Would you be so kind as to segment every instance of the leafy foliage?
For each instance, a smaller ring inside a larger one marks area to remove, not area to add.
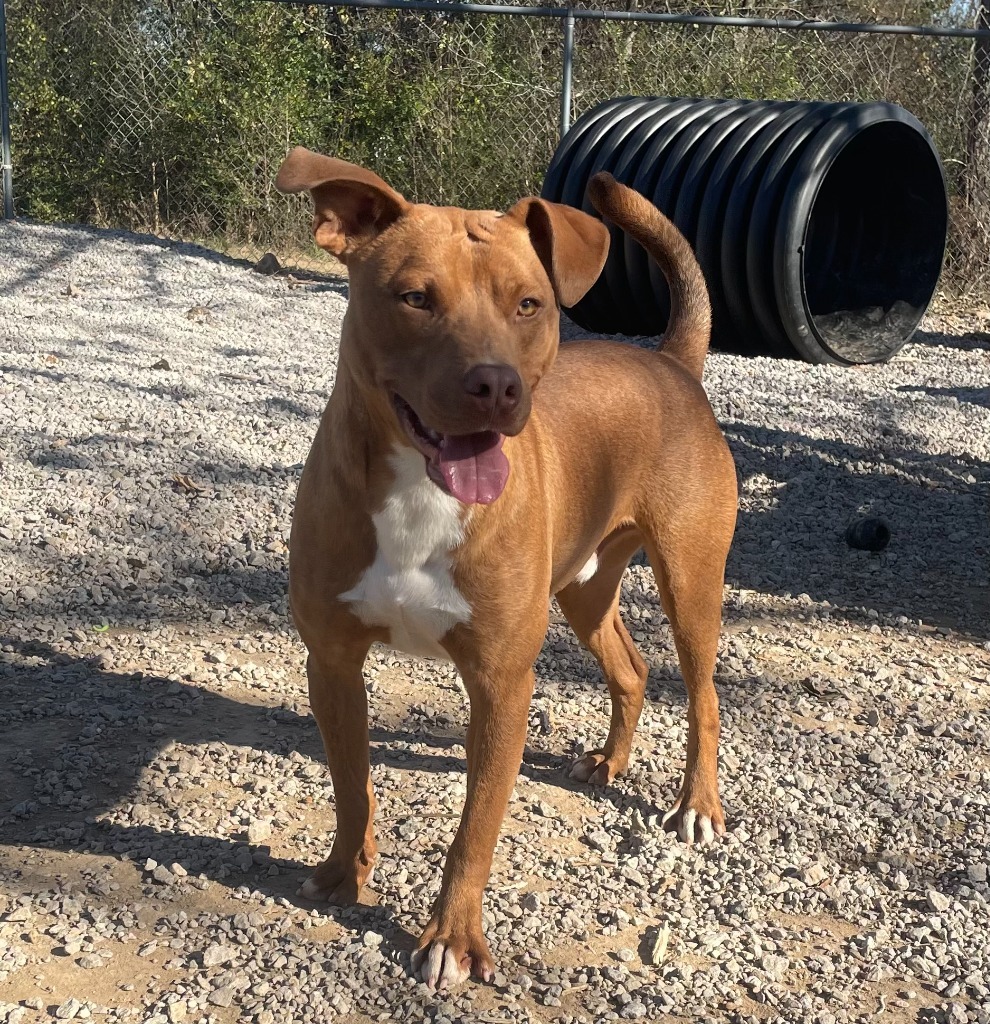
[[[254,251],[278,247],[299,254],[309,245],[304,205],[276,194],[272,183],[279,163],[290,145],[301,144],[371,166],[409,198],[498,208],[538,189],[557,140],[562,41],[558,20],[325,7],[258,0],[76,0],[72,8],[46,0],[7,0],[14,154],[19,213],[40,219],[115,225]],[[574,114],[616,95],[698,95],[793,99],[889,99],[912,109],[933,132],[955,187],[966,167],[972,43],[957,41],[579,20],[576,32]],[[810,19],[928,21],[945,16],[928,0],[809,0],[801,14]],[[711,12],[794,18],[794,10],[759,9],[736,0]],[[627,10],[626,0],[603,0],[602,6]]]

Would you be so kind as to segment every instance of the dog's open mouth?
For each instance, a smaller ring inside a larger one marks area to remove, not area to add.
[[[505,486],[509,473],[509,462],[502,449],[504,435],[494,431],[483,431],[462,435],[444,434],[427,427],[409,404],[397,394],[393,394],[393,404],[399,420],[413,444],[425,456],[428,475],[440,488],[466,504],[489,504],[499,497]]]

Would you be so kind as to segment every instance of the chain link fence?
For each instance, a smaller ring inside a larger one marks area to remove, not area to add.
[[[240,0],[81,0],[70,10],[49,0],[6,0],[9,41],[10,114],[18,214],[35,218],[119,227],[194,241],[251,259],[270,249],[290,264],[318,266],[321,258],[308,239],[308,202],[279,196],[271,183],[287,148],[297,143],[368,165],[413,200],[502,209],[523,195],[537,192],[559,136],[565,19],[558,16],[491,14]],[[950,179],[954,223],[944,282],[950,290],[990,290],[990,45],[988,39],[838,33],[727,25],[641,23],[625,9],[575,23],[571,111],[575,117],[604,99],[622,95],[683,95],[751,98],[894,101],[914,112],[933,133]],[[944,18],[971,27],[978,12],[955,4]],[[746,17],[794,17],[794,13],[745,6]]]

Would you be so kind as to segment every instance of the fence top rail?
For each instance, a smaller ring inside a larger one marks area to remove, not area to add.
[[[492,3],[450,2],[446,0],[266,0],[281,5],[372,8],[488,15],[514,15],[547,18],[568,18],[590,20],[654,23],[825,32],[990,39],[990,28],[965,28],[932,25],[920,26],[891,25],[874,23],[852,23],[713,15],[596,10],[561,6],[532,6]]]

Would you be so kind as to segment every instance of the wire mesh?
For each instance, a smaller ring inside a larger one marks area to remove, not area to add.
[[[507,23],[488,18],[398,11],[298,7],[239,0],[154,3],[117,0],[64,17],[43,0],[11,0],[12,42],[11,83],[16,139],[19,212],[36,218],[110,225],[197,241],[242,255],[277,249],[289,262],[308,262],[317,255],[309,240],[306,202],[279,196],[272,181],[289,146],[301,144],[373,167],[411,199],[496,207],[537,190],[555,144],[560,57],[558,27],[545,20],[515,18]]]
[[[945,167],[949,186],[952,224],[943,280],[954,292],[990,289],[990,237],[987,213],[990,208],[990,109],[974,112],[974,81],[979,79],[972,38],[884,36],[724,27],[667,26],[603,21],[579,21],[575,43],[574,104],[576,117],[609,97],[625,95],[665,95],[754,99],[894,102],[913,112],[932,134]]]
[[[80,0],[71,11],[48,0],[7,0],[11,104],[18,213],[36,218],[120,227],[204,243],[232,254],[253,257],[271,249],[286,263],[311,266],[318,255],[310,240],[307,200],[278,195],[272,181],[289,146],[301,144],[369,166],[413,200],[499,208],[538,190],[557,141],[562,80],[563,19],[224,0]],[[990,44],[981,40],[903,37],[578,20],[574,36],[573,115],[618,95],[732,96],[745,98],[891,100],[912,110],[933,133],[945,163],[953,197],[953,235],[947,270],[958,285],[990,285]],[[745,7],[746,15],[774,16],[780,12]]]

